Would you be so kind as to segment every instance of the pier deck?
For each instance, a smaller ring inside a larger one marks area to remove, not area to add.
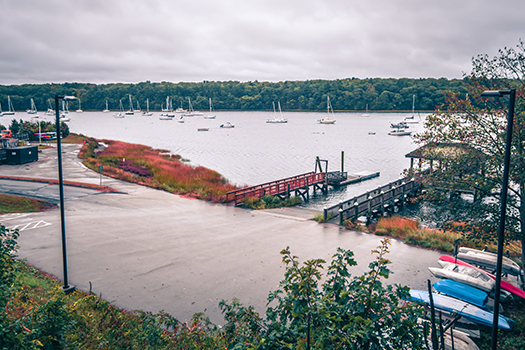
[[[285,197],[289,197],[291,193],[302,196],[306,200],[309,196],[309,186],[323,190],[326,190],[326,174],[322,172],[311,172],[275,181],[238,190],[229,192],[226,194],[228,203],[233,202],[237,205],[241,204],[245,199],[250,197],[261,198],[266,195],[277,196],[281,198]]]

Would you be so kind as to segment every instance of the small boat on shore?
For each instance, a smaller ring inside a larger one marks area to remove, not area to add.
[[[439,294],[432,293],[433,302],[436,309],[448,312],[454,312],[459,315],[472,322],[492,327],[494,317],[493,313],[482,309],[469,303],[454,298]],[[430,294],[426,291],[410,289],[410,301],[415,301],[422,302],[426,304],[430,304]],[[498,323],[498,327],[507,330],[511,329],[513,325],[513,321],[499,314]]]
[[[492,279],[497,280],[495,275],[485,271],[459,259],[455,259],[454,257],[446,255],[440,255],[439,261],[447,262],[452,263],[456,262],[456,264],[469,267],[480,270]],[[504,280],[501,280],[501,286],[500,284],[501,289],[520,297],[525,299],[525,291]]]
[[[228,122],[225,123],[220,125],[221,128],[234,128],[234,125],[232,123]]]
[[[490,252],[473,249],[471,248],[461,247],[457,256],[460,259],[468,263],[481,266],[485,268],[492,269],[496,270],[497,266],[497,254]],[[503,256],[502,265],[502,269],[503,273],[512,274],[510,275],[519,276],[522,272],[520,266],[509,258]]]
[[[486,308],[489,300],[487,293],[471,286],[452,280],[446,279],[435,282],[433,286],[436,291],[454,298],[465,301],[481,308]]]
[[[466,284],[484,291],[488,293],[494,289],[495,283],[491,278],[484,273],[474,268],[446,262],[442,261],[438,261],[442,268],[432,267],[428,268],[433,275],[439,278],[445,279],[449,279]]]
[[[199,128],[196,130],[201,131],[209,131],[209,128]]]

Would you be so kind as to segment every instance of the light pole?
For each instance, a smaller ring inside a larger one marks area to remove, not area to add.
[[[63,267],[64,285],[61,289],[67,294],[68,294],[74,291],[75,287],[69,285],[68,277],[67,260],[66,237],[65,225],[64,204],[63,176],[62,167],[61,137],[61,131],[59,111],[59,100],[66,100],[64,101],[76,100],[76,97],[72,96],[63,96],[55,95],[56,126],[57,140],[58,171],[59,179],[60,201],[61,227],[62,247]]]
[[[486,97],[500,97],[504,95],[509,95],[508,112],[507,124],[506,145],[504,161],[501,196],[501,206],[499,227],[498,240],[497,264],[496,275],[496,281],[494,303],[494,313],[492,331],[492,348],[493,350],[497,349],[497,341],[499,318],[499,308],[501,284],[502,264],[503,248],[507,199],[508,184],[510,161],[512,134],[514,113],[515,95],[516,89],[510,89],[512,90],[494,91],[485,91],[479,96]]]

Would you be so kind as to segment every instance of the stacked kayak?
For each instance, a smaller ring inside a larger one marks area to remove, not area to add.
[[[445,255],[440,256],[438,263],[445,262],[452,263],[456,262],[458,266],[459,265],[473,268],[478,270],[484,273],[492,279],[495,280],[496,276],[493,274],[484,271],[460,259],[456,259],[453,257]],[[500,287],[504,290],[522,298],[525,298],[525,291],[502,279]]]
[[[497,266],[497,254],[489,252],[463,247],[461,247],[457,255],[458,259],[460,259],[467,263],[481,266],[485,268],[495,270]],[[502,269],[503,273],[518,276],[522,273],[520,266],[510,259],[506,257],[502,257]]]
[[[432,293],[433,302],[436,309],[448,312],[454,312],[459,315],[472,322],[492,327],[494,314],[490,312],[464,301],[447,296],[442,294]],[[425,291],[411,289],[410,292],[411,300],[425,303],[426,304],[430,304],[430,300],[429,293]],[[505,330],[509,330],[512,326],[512,321],[501,315],[498,318],[498,327]]]

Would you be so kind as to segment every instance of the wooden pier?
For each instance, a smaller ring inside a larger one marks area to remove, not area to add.
[[[292,193],[296,196],[300,196],[305,200],[309,200],[309,188],[319,189],[323,191],[327,191],[326,173],[322,172],[310,172],[280,180],[228,192],[226,195],[226,202],[233,202],[237,205],[241,204],[245,199],[250,197],[261,198],[266,195],[278,196],[280,199],[289,197]]]
[[[415,193],[421,186],[420,182],[413,178],[402,178],[368,192],[327,208],[324,208],[323,213],[324,220],[326,221],[330,218],[339,216],[339,223],[342,224],[344,220],[352,219],[356,220],[361,216],[365,215],[367,218],[371,218],[375,213],[380,212],[381,214],[397,205],[402,205],[407,198]]]

